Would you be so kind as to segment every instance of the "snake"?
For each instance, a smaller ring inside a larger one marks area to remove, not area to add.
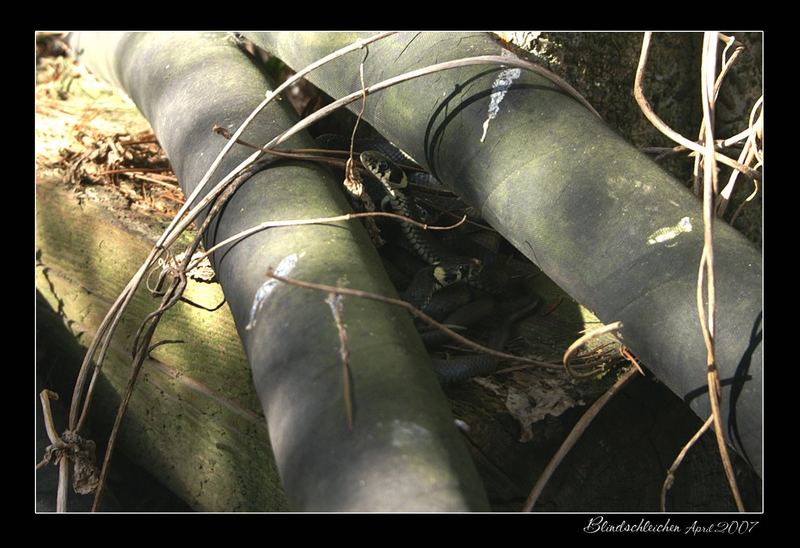
[[[377,150],[366,150],[359,155],[360,162],[376,180],[381,183],[386,194],[385,200],[382,201],[384,206],[388,205],[396,213],[416,220],[418,216],[418,209],[412,198],[403,191],[408,187],[409,181],[405,171],[393,161]],[[408,223],[402,223],[401,228],[404,238],[414,253],[430,265],[439,265],[448,254],[443,248],[430,238],[428,233],[419,226]]]
[[[485,354],[474,354],[445,359],[431,358],[432,367],[442,386],[448,386],[474,377],[491,375],[501,367],[501,358]],[[513,325],[536,310],[541,303],[540,297],[534,297],[530,302],[518,308],[506,317],[491,333],[487,342],[486,346],[494,350],[502,351],[508,340]]]
[[[474,257],[458,256],[448,252],[440,243],[430,237],[429,233],[420,227],[410,223],[401,223],[403,239],[413,253],[430,266],[418,271],[404,295],[405,300],[420,309],[424,309],[436,291],[461,281],[476,283],[483,266],[482,262]],[[359,159],[365,168],[382,186],[386,194],[384,205],[390,207],[395,213],[417,220],[418,210],[413,198],[405,193],[409,181],[405,171],[392,160],[377,150],[366,150],[360,154]]]
[[[482,266],[478,259],[459,257],[444,259],[436,264],[420,269],[413,278],[408,288],[401,294],[404,300],[419,309],[428,312],[428,307],[434,295],[442,289],[462,281],[467,281],[476,276]]]
[[[465,302],[463,289],[466,285],[483,293],[496,294],[508,283],[508,279],[497,275],[503,272],[502,265],[491,264],[494,268],[491,273],[484,272],[484,264],[493,262],[492,253],[471,242],[461,242],[457,249],[471,256],[455,254],[421,227],[408,223],[400,223],[401,241],[410,252],[427,265],[416,272],[408,287],[401,295],[404,300],[417,308],[442,319],[448,324],[467,326],[485,317],[495,309],[494,300],[488,296],[469,303],[469,290]],[[375,142],[367,143],[360,143],[362,151],[359,155],[360,163],[371,178],[378,182],[384,195],[381,199],[373,198],[386,209],[415,220],[419,219],[422,210],[415,202],[413,195],[406,194],[410,178],[398,164],[410,160],[400,151],[388,143]],[[498,369],[500,359],[487,355],[465,355],[447,359],[431,358],[433,369],[441,384],[446,386],[476,376],[488,375]],[[501,350],[507,341],[512,325],[531,312],[540,304],[537,298],[506,315],[501,323],[491,331],[487,345],[491,348]],[[439,182],[423,173],[414,174],[418,186],[429,188],[443,188]],[[440,330],[421,334],[426,345],[431,349],[443,342]]]
[[[418,227],[404,222],[402,234],[413,251],[430,266],[420,269],[403,295],[403,299],[420,309],[426,309],[434,295],[444,288],[463,281],[487,293],[496,293],[499,289],[493,277],[481,278],[482,262],[474,257],[449,256]],[[408,186],[408,179],[404,171],[386,156],[375,150],[367,150],[360,154],[360,162],[383,186],[386,193],[386,202],[395,212],[415,219],[416,208],[412,198],[405,195],[404,191]],[[497,357],[481,354],[475,354],[446,359],[432,358],[431,362],[435,373],[443,387],[477,376],[484,376],[495,372],[501,363]],[[491,349],[502,350],[508,339],[511,328],[516,322],[533,312],[540,305],[540,299],[536,297],[531,301],[508,314],[500,324],[491,333],[487,344]],[[493,299],[484,298],[465,305],[449,315],[445,321],[449,324],[469,323],[486,316],[494,308]],[[422,335],[427,344],[433,344],[441,331]]]
[[[450,242],[447,247],[439,240],[431,237],[430,233],[418,226],[408,223],[401,223],[402,238],[413,253],[433,268],[423,269],[411,283],[412,290],[406,292],[412,304],[422,309],[434,292],[453,283],[463,280],[473,288],[494,295],[500,294],[508,287],[510,280],[503,265],[495,264],[496,252],[455,233],[451,238],[445,237]],[[419,218],[419,210],[412,196],[405,193],[409,180],[403,169],[383,153],[375,150],[366,150],[360,154],[360,161],[365,168],[382,186],[386,194],[383,204],[391,208],[394,212],[415,220]],[[450,250],[454,246],[456,253]]]

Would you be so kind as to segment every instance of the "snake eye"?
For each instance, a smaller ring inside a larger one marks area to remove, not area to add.
[[[468,279],[478,274],[482,269],[482,265],[481,261],[475,258],[471,258],[457,265],[457,268],[459,272],[459,279]]]

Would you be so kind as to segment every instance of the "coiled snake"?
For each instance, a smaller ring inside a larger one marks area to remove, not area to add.
[[[403,294],[404,299],[420,309],[425,309],[437,291],[461,281],[485,291],[486,285],[480,278],[482,263],[478,258],[454,256],[419,227],[408,223],[402,223],[402,235],[411,251],[429,265],[417,272],[409,287]],[[382,186],[386,196],[382,203],[383,207],[389,206],[394,212],[413,219],[418,218],[418,209],[412,197],[406,195],[404,191],[408,186],[408,178],[403,169],[383,154],[375,150],[367,150],[360,154],[360,162]],[[496,371],[500,363],[497,358],[485,355],[469,355],[448,359],[431,359],[434,370],[443,386],[477,376],[486,375]],[[507,341],[511,327],[516,321],[529,314],[538,306],[540,299],[536,298],[526,304],[513,310],[491,333],[488,343],[490,347],[501,350]]]

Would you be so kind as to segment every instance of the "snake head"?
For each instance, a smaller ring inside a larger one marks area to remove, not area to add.
[[[386,187],[390,189],[396,189],[408,187],[408,180],[404,170],[387,157],[377,151],[369,150],[361,153],[360,160],[363,166]]]
[[[482,270],[482,262],[475,258],[459,257],[446,259],[435,265],[433,275],[437,282],[442,288],[477,275]]]

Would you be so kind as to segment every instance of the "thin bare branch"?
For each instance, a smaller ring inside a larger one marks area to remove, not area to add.
[[[748,128],[741,133],[747,136],[747,140],[737,160],[746,165],[750,166],[755,158],[761,161],[760,153],[757,140],[761,130],[763,121],[763,109],[755,122],[754,116],[758,109],[763,103],[763,95],[756,102],[750,114]],[[738,178],[739,171],[733,171],[727,184],[720,193],[721,199],[717,208],[717,215],[721,217],[725,211],[732,194],[734,186]],[[731,220],[731,225],[741,208],[741,204],[737,212]],[[756,192],[758,188],[758,182],[754,181]],[[754,194],[745,200],[745,203],[751,200]]]
[[[718,149],[730,147],[741,141],[750,137],[751,133],[751,128],[747,128],[739,133],[726,139],[716,141],[719,143]]]
[[[704,147],[688,139],[671,128],[656,114],[644,94],[642,85],[648,54],[650,39],[653,32],[645,32],[639,63],[636,73],[634,88],[634,96],[641,109],[650,122],[667,137],[693,151],[700,153],[706,152]],[[752,178],[760,180],[761,174],[720,153],[712,151],[717,161],[738,170]]]
[[[466,214],[456,224],[445,226],[432,226],[402,215],[388,212],[362,212],[360,213],[351,213],[328,217],[280,221],[267,221],[240,232],[214,245],[197,257],[189,267],[190,270],[195,267],[205,258],[218,249],[255,233],[269,228],[286,227],[292,227],[317,224],[322,224],[366,218],[381,217],[395,219],[418,227],[424,230],[452,230],[462,225],[466,220]]]
[[[354,411],[354,406],[351,389],[352,381],[350,366],[350,356],[346,326],[343,316],[343,299],[342,295],[337,295],[331,292],[325,302],[330,306],[340,340],[340,354],[342,362],[342,371],[343,393],[345,404],[348,430],[353,431]]]
[[[138,173],[167,173],[171,172],[171,168],[155,168],[135,167],[130,168],[122,168],[106,170],[96,174],[100,176],[115,174]]]
[[[92,508],[93,513],[97,511],[101,502],[109,470],[110,470],[110,464],[116,445],[116,441],[122,421],[125,415],[133,393],[133,389],[139,373],[146,357],[150,340],[159,322],[154,321],[149,323],[143,342],[140,346],[134,359],[134,363],[124,392],[122,396],[111,432],[108,445],[105,452],[98,485],[96,490]],[[166,300],[170,295],[165,295]]]
[[[723,64],[719,74],[716,79],[714,89],[714,101],[718,98],[719,93],[723,81],[735,61],[744,49],[742,44],[732,39],[726,42],[726,46],[723,52],[722,58]],[[735,47],[733,54],[728,59],[727,52],[731,47]]]
[[[68,446],[60,437],[54,423],[50,404],[50,400],[59,400],[58,394],[50,390],[46,389],[40,392],[40,399],[42,407],[46,432],[52,445],[58,449],[63,449]],[[69,455],[64,451],[61,455],[59,463],[59,478],[57,490],[56,509],[56,513],[63,513],[67,511],[67,500],[69,480]]]
[[[682,463],[686,455],[691,448],[710,427],[713,422],[713,416],[710,416],[701,427],[694,435],[684,446],[681,450],[668,471],[662,487],[661,496],[661,511],[666,513],[666,496],[668,491],[673,485],[675,478],[675,474]]]
[[[527,499],[522,511],[527,512],[531,511],[552,475],[577,441],[603,408],[620,389],[639,373],[638,368],[632,367],[621,376],[612,387],[593,403],[591,407],[584,413],[551,459],[538,479]]]
[[[66,444],[60,437],[54,423],[52,415],[52,410],[50,404],[50,400],[58,400],[59,398],[58,394],[50,390],[46,389],[40,392],[40,399],[43,412],[44,421],[46,432],[51,443],[58,448],[62,448],[66,446]]]
[[[175,183],[172,183],[165,181],[160,180],[140,174],[135,173],[131,175],[133,178],[164,187],[170,190],[174,191],[178,188]]]
[[[720,193],[715,208],[717,217],[722,217],[726,211],[733,191],[734,185],[738,179],[739,171],[733,170],[727,183]],[[756,150],[752,140],[748,139],[745,146],[737,160],[745,165],[751,165],[755,157]],[[757,181],[753,181],[756,186],[758,185]]]
[[[348,161],[352,163],[353,159],[356,136],[358,126],[364,114],[367,100],[366,87],[364,76],[364,64],[368,56],[369,52],[368,48],[365,48],[363,57],[359,65],[359,72],[362,95],[361,107],[354,124],[350,142],[349,159]]]
[[[77,432],[81,430],[87,415],[93,393],[93,387],[101,369],[106,351],[113,335],[114,330],[120,319],[142,277],[159,254],[159,250],[154,248],[148,257],[131,279],[112,305],[98,328],[95,336],[86,352],[74,386],[70,407],[69,422],[70,429]],[[86,394],[82,412],[79,421],[78,411],[82,401],[81,396],[93,360],[96,364],[92,380]]]
[[[65,454],[59,462],[59,478],[57,490],[56,513],[63,513],[67,512],[67,506],[69,483],[69,477],[70,473],[69,464],[69,460]]]
[[[713,134],[716,60],[717,33],[707,32],[704,36],[701,78],[701,91],[703,101],[705,141],[703,195],[704,245],[701,261],[701,267],[705,266],[708,305],[705,314],[704,330],[703,334],[707,349],[707,377],[710,403],[717,441],[724,469],[739,511],[745,511],[738,488],[724,437],[720,408],[720,387],[715,355],[715,315],[716,311],[715,288],[715,269],[713,239],[714,205],[714,197],[716,185],[716,158],[714,152],[714,138]],[[703,317],[702,296],[702,269],[698,279],[698,313]]]
[[[739,205],[734,213],[731,218],[730,223],[732,226],[740,214],[745,205],[751,201],[757,195],[759,191],[759,187],[757,181],[753,181],[754,183],[754,188],[751,194]]]
[[[275,274],[274,270],[270,267],[266,272],[267,276],[290,285],[340,295],[347,295],[376,301],[400,307],[406,310],[415,317],[426,323],[432,327],[446,333],[450,338],[474,351],[507,360],[549,368],[561,368],[556,364],[550,363],[505,353],[478,344],[460,335],[432,318],[405,301],[361,290],[334,286],[303,281]]]

